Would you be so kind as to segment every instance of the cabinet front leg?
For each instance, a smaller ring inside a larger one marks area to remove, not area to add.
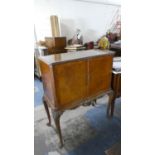
[[[60,147],[63,147],[63,141],[61,132],[60,121],[60,116],[61,116],[63,112],[59,111],[56,111],[52,110],[52,113],[54,120],[57,132],[58,132],[58,134],[60,142]]]
[[[42,98],[44,105],[44,106],[48,119],[49,123],[48,121],[47,126],[51,126],[51,118],[50,114],[47,103],[46,102],[43,96],[43,100]]]
[[[112,118],[114,111],[114,93],[115,92],[111,91],[108,93],[109,99],[107,110],[107,116],[111,116]]]

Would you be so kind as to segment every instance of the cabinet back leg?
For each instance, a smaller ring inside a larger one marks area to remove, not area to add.
[[[115,100],[114,96],[114,92],[112,91],[111,91],[108,93],[109,99],[107,110],[107,116],[111,116],[112,118],[114,111],[114,98]]]
[[[46,102],[43,96],[43,100],[42,98],[44,106],[48,119],[49,123],[48,121],[47,126],[51,126],[51,118],[50,114],[47,103]]]

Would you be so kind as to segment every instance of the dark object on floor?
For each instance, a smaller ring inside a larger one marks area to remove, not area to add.
[[[61,134],[60,121],[60,117],[65,110],[73,108],[79,106],[83,103],[93,101],[99,97],[106,95],[109,95],[109,100],[107,113],[108,115],[112,113],[111,107],[113,100],[113,92],[111,89],[111,76],[113,56],[114,53],[110,51],[103,52],[99,50],[93,50],[95,51],[90,50],[89,52],[85,51],[80,52],[68,53],[47,56],[39,58],[43,84],[44,86],[44,94],[43,99],[45,107],[49,121],[48,125],[51,125],[50,115],[48,110],[47,105],[52,109],[52,113],[58,133],[60,139],[61,147],[63,144],[62,136]],[[59,59],[55,59],[55,56],[59,56]]]

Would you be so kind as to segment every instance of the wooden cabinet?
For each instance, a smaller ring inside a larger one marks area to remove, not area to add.
[[[47,105],[52,109],[52,112],[59,135],[61,144],[63,144],[62,139],[59,121],[60,116],[64,110],[74,108],[82,104],[87,102],[94,101],[99,97],[105,94],[109,94],[109,105],[108,111],[109,113],[110,106],[113,98],[113,94],[111,88],[111,78],[112,68],[113,52],[109,51],[92,50],[88,51],[89,50],[85,51],[75,52],[58,54],[41,57],[39,58],[44,90],[44,96],[43,98],[45,107],[49,120],[49,126],[51,122],[50,115],[48,110]]]

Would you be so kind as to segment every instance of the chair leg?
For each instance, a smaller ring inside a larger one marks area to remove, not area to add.
[[[52,113],[56,127],[58,134],[60,142],[60,148],[63,147],[63,141],[61,132],[60,121],[60,116],[61,116],[63,112],[61,111],[56,111],[52,110]]]
[[[42,98],[44,105],[44,106],[48,119],[49,123],[48,121],[47,126],[51,126],[51,118],[50,114],[47,103],[46,102],[43,96],[43,100]]]

